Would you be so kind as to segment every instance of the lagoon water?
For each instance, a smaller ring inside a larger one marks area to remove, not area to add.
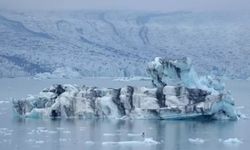
[[[13,79],[0,79],[0,150],[67,150],[71,149],[78,150],[168,150],[166,149],[175,150],[225,150],[232,149],[247,150],[250,146],[250,130],[249,132],[250,123],[250,119],[241,119],[237,121],[214,121],[210,122],[192,121],[178,121],[156,120],[109,120],[105,119],[93,120],[65,119],[58,120],[42,119],[22,119],[14,117],[12,110],[11,98],[20,98],[25,97],[29,94],[36,94],[44,88],[56,83],[66,83],[82,85],[105,87],[119,87],[127,85],[146,86],[150,86],[150,81],[113,81],[112,78],[87,78],[75,80],[58,79],[56,80],[37,80],[25,78],[17,78]],[[235,80],[226,82],[227,89],[231,90],[238,108],[246,116],[250,115],[250,81]],[[145,135],[142,136],[143,131]]]

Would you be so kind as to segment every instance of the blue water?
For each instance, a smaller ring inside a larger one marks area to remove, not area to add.
[[[250,145],[250,135],[248,129],[250,125],[249,119],[243,119],[236,121],[214,121],[210,122],[190,121],[142,120],[94,120],[64,119],[59,120],[41,119],[20,119],[13,117],[10,100],[9,97],[19,98],[29,94],[35,94],[43,88],[55,82],[54,80],[47,81],[43,81],[27,79],[0,79],[0,150],[31,150],[35,149],[40,150],[67,150],[71,149],[78,150],[149,150],[208,150],[249,149]],[[248,101],[250,96],[248,92],[250,88],[249,82],[245,81],[232,81],[227,84],[228,89],[232,90],[237,105],[244,114],[249,114],[250,105]],[[105,81],[108,79],[99,79],[94,85],[101,86],[108,83],[113,86],[119,86],[124,84],[128,84],[128,82]],[[75,81],[66,80],[56,82],[66,83],[93,84],[88,78],[87,80]],[[230,143],[222,142],[229,138],[238,138],[242,143]],[[195,139],[196,137],[205,141],[202,142],[193,142],[189,139]],[[130,84],[143,84],[134,82]],[[141,136],[144,131],[145,136]],[[150,138],[150,142],[146,141]]]

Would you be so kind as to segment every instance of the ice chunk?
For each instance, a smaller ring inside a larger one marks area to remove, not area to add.
[[[59,141],[62,142],[67,142],[69,140],[66,138],[59,138]]]
[[[38,140],[34,142],[37,144],[43,144],[45,142],[42,140]]]
[[[120,133],[104,133],[103,136],[113,136],[122,135]]]
[[[0,135],[7,136],[13,135],[12,134],[13,130],[11,130],[7,128],[0,128]]]
[[[156,145],[161,143],[152,139],[154,138],[145,138],[144,141],[145,144],[152,145]]]
[[[92,141],[91,141],[85,141],[85,144],[89,144],[92,145],[96,143]]]
[[[130,81],[149,81],[152,79],[148,77],[138,76],[134,76],[136,77],[121,77],[113,79],[113,81],[125,81],[123,82]]]
[[[243,143],[240,139],[236,138],[227,138],[229,139],[224,139],[226,140],[219,139],[219,142],[221,142],[226,145],[238,145]]]
[[[71,134],[71,131],[66,130],[62,132],[65,134]]]
[[[128,133],[127,136],[136,137],[137,136],[141,136],[142,138],[142,133]]]
[[[0,101],[0,104],[8,104],[10,102],[8,101]]]
[[[60,67],[62,68],[58,68],[53,71],[54,72],[49,72],[39,73],[34,76],[35,79],[40,79],[38,80],[45,79],[54,79],[63,78],[70,79],[77,78],[81,78],[82,76],[77,70],[69,67]]]
[[[198,138],[189,138],[188,141],[195,144],[202,144],[206,141],[204,139]]]
[[[142,141],[126,141],[112,142],[103,142],[102,145],[156,145],[161,143],[152,139],[154,138],[146,138]]]

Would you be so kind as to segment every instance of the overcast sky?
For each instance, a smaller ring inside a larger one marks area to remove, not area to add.
[[[243,10],[250,10],[250,0],[0,0],[0,9],[21,9],[50,10],[54,10],[71,9],[75,10],[80,9],[112,9],[147,10],[173,11],[177,11],[181,10],[186,11],[207,11],[234,10],[238,11]]]

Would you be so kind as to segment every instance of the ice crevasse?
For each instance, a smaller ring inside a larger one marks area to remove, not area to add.
[[[26,117],[41,118],[45,117],[58,118],[115,118],[119,119],[123,118],[136,119],[223,119],[230,119],[235,120],[241,116],[237,113],[233,99],[230,93],[226,90],[224,85],[218,78],[209,76],[200,76],[197,74],[192,66],[192,62],[189,58],[185,58],[177,60],[157,57],[154,61],[149,62],[147,69],[148,73],[152,79],[152,87],[137,87],[129,86],[118,88],[104,88],[80,86],[66,84],[62,85],[58,84],[42,90],[38,95],[33,95],[23,99],[13,100],[13,106],[15,114],[22,117]]]

